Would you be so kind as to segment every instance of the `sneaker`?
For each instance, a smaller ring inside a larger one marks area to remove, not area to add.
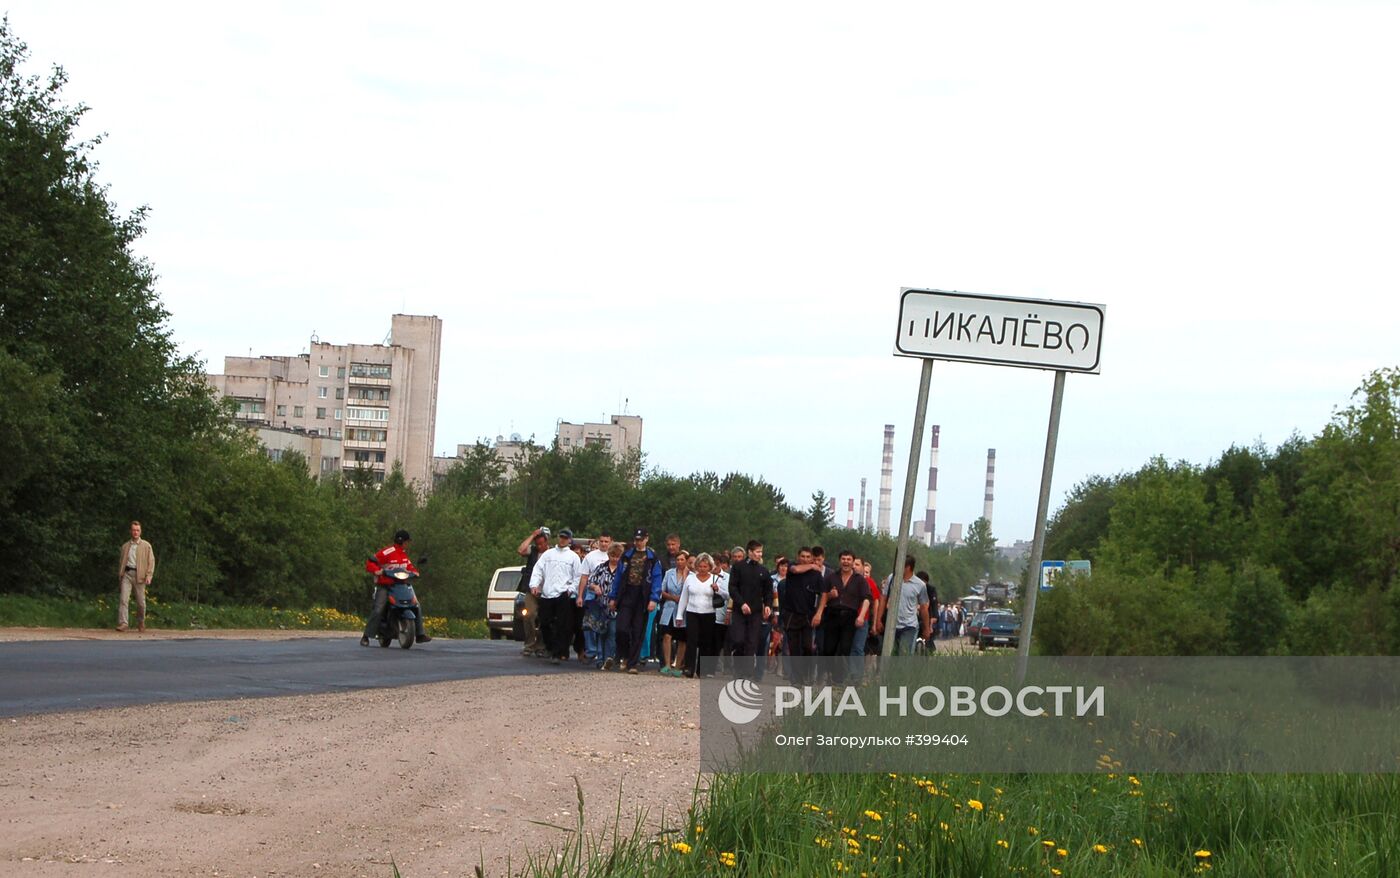
[[[634,675],[641,673],[636,666],[627,669],[627,673]]]
[[[370,644],[370,639],[366,636],[362,636],[359,642],[362,647],[368,647]]]
[[[423,643],[430,642],[433,638],[425,633],[416,636],[416,643]]]
[[[615,663],[613,658],[609,657],[604,660],[600,666],[603,671],[611,671],[613,668]]]

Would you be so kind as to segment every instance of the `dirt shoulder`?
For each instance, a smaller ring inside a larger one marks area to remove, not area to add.
[[[161,629],[151,628],[139,633],[132,629],[125,632],[118,632],[112,629],[70,628],[12,628],[0,628],[0,642],[56,640],[183,639],[200,638],[266,640],[312,637],[346,638],[355,632],[281,629]]]
[[[621,805],[624,824],[641,808],[673,826],[690,802],[697,769],[697,699],[693,681],[595,671],[562,676],[495,678],[312,696],[159,705],[17,718],[0,724],[14,771],[0,775],[0,873],[42,876],[133,874],[160,876],[391,876],[393,860],[405,878],[470,875],[483,858],[487,877],[516,873],[526,851],[539,854],[564,834],[531,821],[572,826],[577,811],[574,775],[582,786],[589,826],[601,829]]]

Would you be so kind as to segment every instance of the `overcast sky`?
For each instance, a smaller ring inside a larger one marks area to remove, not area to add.
[[[1206,464],[1228,446],[1316,433],[1371,369],[1400,364],[1400,221],[1399,6],[1392,3],[647,3],[143,4],[2,0],[36,67],[58,62],[71,76],[66,99],[91,105],[86,132],[105,132],[99,174],[120,206],[152,209],[140,251],[155,264],[177,342],[220,372],[225,354],[301,354],[313,332],[329,343],[381,341],[393,312],[437,314],[445,321],[436,449],[515,431],[548,442],[557,419],[583,422],[627,409],[643,417],[647,463],[672,473],[741,471],[764,476],[801,504],[818,488],[838,498],[840,522],[864,475],[877,502],[883,423],[896,424],[896,522],[920,366],[891,354],[901,285],[1105,304],[1102,375],[1069,375],[1054,486],[1055,505],[1082,478],[1136,469],[1154,454]],[[1052,372],[935,363],[929,422],[942,425],[939,529],[980,516],[987,448],[998,456],[994,533],[1004,542],[1032,536]],[[915,509],[924,510],[924,454]]]

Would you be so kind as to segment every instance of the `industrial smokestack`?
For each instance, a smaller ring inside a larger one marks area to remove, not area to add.
[[[928,476],[927,508],[924,529],[928,545],[932,546],[936,540],[936,502],[939,453],[940,425],[932,425],[932,431],[930,464]]]
[[[988,450],[983,516],[987,520],[989,528],[992,523],[995,466],[996,450],[993,448]]]
[[[884,428],[884,434],[880,491],[879,498],[879,509],[878,532],[888,535],[892,532],[890,528],[894,447],[894,425],[886,424]]]
[[[847,529],[853,529],[855,520],[855,499],[851,497],[848,501],[848,516],[846,525]]]
[[[869,531],[872,527],[873,518],[872,515],[873,500],[867,498],[865,505],[865,528]]]
[[[835,497],[830,497],[828,505],[829,517],[830,521],[834,523],[836,521],[837,501]]]
[[[858,510],[861,517],[860,526],[861,530],[868,530],[870,527],[870,522],[866,496],[867,479],[863,476],[860,481],[860,496]]]

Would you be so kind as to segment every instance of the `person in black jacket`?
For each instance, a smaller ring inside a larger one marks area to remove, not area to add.
[[[729,587],[732,609],[730,632],[734,655],[741,658],[735,664],[735,676],[759,676],[759,666],[756,657],[764,655],[763,624],[772,612],[771,598],[773,587],[772,573],[762,564],[763,544],[757,540],[750,540],[746,546],[746,557],[731,566]]]
[[[780,619],[788,645],[791,662],[790,679],[799,681],[805,678],[812,662],[806,661],[816,655],[812,624],[823,589],[822,565],[815,564],[811,549],[804,546],[799,550],[796,563],[789,566],[780,605]]]

